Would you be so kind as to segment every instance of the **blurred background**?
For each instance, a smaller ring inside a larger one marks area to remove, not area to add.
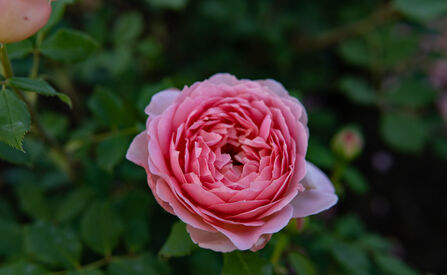
[[[188,239],[183,225],[157,205],[147,185],[144,171],[123,158],[133,137],[144,128],[146,116],[143,111],[153,94],[167,87],[181,88],[220,72],[229,72],[240,78],[258,79],[273,78],[280,82],[305,105],[309,113],[310,143],[307,158],[323,169],[334,180],[340,200],[335,208],[305,220],[300,231],[293,223],[275,236],[253,261],[269,274],[440,274],[447,272],[446,254],[447,238],[446,169],[447,159],[447,0],[340,0],[291,1],[287,0],[127,0],[59,0],[54,2],[52,18],[46,27],[28,40],[7,45],[16,76],[40,77],[73,100],[72,110],[54,97],[36,97],[32,94],[27,95],[37,111],[44,138],[35,124],[22,143],[25,153],[0,142],[0,274],[217,274],[232,274],[231,257],[198,248]]]

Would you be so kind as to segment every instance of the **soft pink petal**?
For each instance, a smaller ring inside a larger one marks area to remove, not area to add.
[[[286,226],[292,217],[293,211],[292,207],[288,205],[281,210],[275,213],[266,219],[263,226],[251,228],[243,226],[232,226],[223,224],[218,226],[213,226],[217,231],[221,232],[231,240],[236,247],[240,250],[246,250],[252,248],[256,244],[262,234],[270,234],[275,233],[279,231]]]
[[[144,131],[143,132],[137,135],[132,142],[127,152],[126,157],[129,160],[140,166],[141,166],[147,169],[148,167],[148,142],[147,133],[148,132]]]
[[[318,168],[309,162],[307,162],[307,174],[301,183],[306,189],[305,191],[300,193],[292,200],[290,204],[293,208],[293,218],[299,218],[319,213],[335,205],[338,200],[334,187],[326,175]]]
[[[253,252],[254,252],[258,251],[266,246],[266,245],[270,240],[272,236],[272,234],[263,234],[258,240],[252,247],[250,250]]]
[[[147,114],[150,116],[154,116],[159,115],[173,103],[176,99],[180,93],[180,91],[176,89],[168,89],[159,92],[152,96],[150,104],[146,107],[145,112]]]
[[[236,77],[228,73],[216,73],[207,80],[215,84],[219,84],[236,85],[239,81]]]
[[[257,80],[256,82],[263,86],[267,87],[269,90],[270,91],[280,96],[285,97],[289,95],[287,91],[282,84],[275,80],[271,79],[267,79],[263,80]]]
[[[164,201],[168,203],[172,208],[176,216],[177,216],[184,222],[198,228],[209,231],[216,231],[204,222],[202,218],[195,213],[193,213],[188,209],[186,209],[174,195],[171,190],[167,185],[168,183],[162,179],[158,179],[156,186],[156,192],[159,198]]]
[[[193,242],[199,245],[200,247],[213,250],[217,252],[230,252],[236,250],[237,248],[226,236],[219,232],[211,232],[198,229],[191,226],[188,224],[186,228]]]

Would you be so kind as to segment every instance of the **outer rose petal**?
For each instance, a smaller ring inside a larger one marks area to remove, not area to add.
[[[169,89],[159,92],[152,96],[152,98],[150,103],[146,108],[144,112],[150,116],[154,116],[159,115],[173,103],[177,98],[180,93],[180,91],[176,89]]]
[[[335,190],[332,184],[328,178],[323,172],[310,162],[307,162],[307,173],[302,182],[301,182],[306,189],[306,191],[300,193],[292,200],[291,205],[294,209],[293,214],[293,218],[299,218],[315,214],[325,210],[336,204],[338,198],[335,192]]]
[[[187,230],[193,242],[197,244],[202,248],[211,249],[218,252],[230,252],[237,249],[237,248],[226,236],[219,232],[211,232],[198,229],[191,226],[187,224]]]
[[[143,132],[137,135],[132,142],[127,152],[126,157],[126,158],[134,163],[147,169],[148,169],[148,142],[147,135],[146,131],[143,131]]]
[[[282,84],[275,80],[271,79],[266,79],[264,80],[259,80],[255,81],[257,82],[261,85],[266,87],[271,91],[275,93],[280,96],[284,97],[289,96],[289,94]]]
[[[236,85],[239,81],[236,77],[230,74],[226,73],[216,73],[207,80],[215,84],[223,84],[232,85]]]

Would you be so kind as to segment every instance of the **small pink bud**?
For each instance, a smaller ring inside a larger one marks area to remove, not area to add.
[[[51,14],[51,5],[49,0],[0,0],[0,43],[11,43],[23,40],[34,34],[46,24]]]
[[[334,137],[332,141],[332,148],[334,152],[344,159],[350,161],[357,157],[361,152],[363,148],[363,138],[360,132],[356,128],[350,127],[348,128],[344,128],[337,133]]]

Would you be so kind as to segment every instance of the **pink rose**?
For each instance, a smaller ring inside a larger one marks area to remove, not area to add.
[[[277,232],[287,225],[290,219],[299,218],[318,213],[334,205],[337,201],[333,186],[327,177],[314,165],[305,161],[308,139],[307,117],[305,109],[298,100],[290,96],[281,84],[273,80],[239,80],[230,74],[216,74],[209,79],[195,84],[180,91],[171,89],[160,92],[153,96],[145,111],[149,116],[146,130],[134,139],[127,154],[128,159],[146,169],[148,183],[158,203],[167,211],[177,216],[187,224],[187,229],[193,241],[201,247],[223,252],[251,249],[255,251],[264,247],[273,233]]]
[[[11,43],[23,40],[34,34],[46,24],[51,13],[51,5],[49,0],[0,0],[0,43]]]

